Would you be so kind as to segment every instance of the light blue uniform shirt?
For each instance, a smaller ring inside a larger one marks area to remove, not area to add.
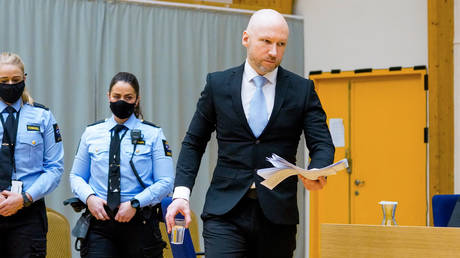
[[[161,128],[147,124],[139,120],[133,114],[124,124],[128,129],[120,144],[120,174],[121,202],[125,202],[134,198],[139,200],[141,207],[157,204],[172,191],[174,179],[173,161],[171,156],[171,152]],[[113,116],[103,122],[88,126],[82,136],[70,175],[70,180],[72,191],[77,197],[85,203],[89,195],[93,194],[107,201],[109,158],[109,153],[112,129],[117,124]],[[134,153],[133,160],[136,170],[147,188],[144,189],[137,179],[129,163],[133,152],[134,146],[131,140],[131,133],[132,129],[140,129],[143,136]],[[125,133],[126,129],[120,132],[120,137]]]
[[[58,185],[64,170],[63,163],[64,151],[60,131],[56,121],[52,113],[44,107],[40,105],[35,106],[27,103],[23,105],[21,98],[11,106],[19,113],[19,117],[14,158],[15,156],[16,172],[12,172],[12,179],[18,180],[23,182],[23,191],[29,193],[34,201],[39,200],[54,190]],[[7,106],[4,102],[0,101],[0,110],[5,121],[9,113],[2,113]],[[3,135],[3,126],[0,127],[0,142],[2,141]],[[17,112],[15,116],[17,119]]]

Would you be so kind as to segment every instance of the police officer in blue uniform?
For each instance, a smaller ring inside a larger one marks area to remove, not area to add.
[[[88,126],[82,136],[70,175],[72,191],[82,202],[86,203],[92,216],[86,238],[82,241],[80,253],[82,257],[162,257],[165,244],[162,240],[157,217],[157,210],[154,206],[172,191],[174,179],[172,153],[161,129],[153,124],[139,119],[141,115],[139,107],[139,85],[135,76],[125,72],[120,72],[114,76],[110,84],[108,95],[112,117]]]
[[[46,257],[46,234],[48,229],[45,203],[43,198],[57,187],[63,172],[63,148],[61,135],[53,114],[44,106],[34,102],[25,89],[25,81],[24,64],[18,55],[11,53],[0,53],[0,119],[1,123],[0,130],[1,147],[0,154],[0,257]]]

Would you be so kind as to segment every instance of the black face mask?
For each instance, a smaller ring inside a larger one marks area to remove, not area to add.
[[[134,109],[136,104],[134,103],[128,103],[122,100],[119,100],[115,102],[110,102],[110,108],[113,114],[117,117],[121,119],[129,118],[134,111]]]
[[[0,97],[6,102],[11,104],[16,102],[21,96],[23,92],[25,87],[25,84],[24,79],[23,81],[13,84],[0,83]]]

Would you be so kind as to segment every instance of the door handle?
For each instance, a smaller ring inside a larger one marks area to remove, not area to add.
[[[354,182],[354,184],[357,186],[362,185],[366,182],[363,180],[356,179]]]

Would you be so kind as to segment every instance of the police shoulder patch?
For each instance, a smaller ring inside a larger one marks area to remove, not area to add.
[[[53,124],[54,134],[56,144],[57,143],[62,141],[62,139],[59,127],[57,123],[55,124]]]
[[[33,106],[36,107],[41,108],[47,110],[49,110],[49,108],[42,104],[35,102],[34,101]]]
[[[98,121],[97,121],[93,123],[87,125],[87,127],[93,126],[104,122],[107,120],[103,119]]]
[[[166,140],[162,140],[164,149],[165,155],[166,156],[172,157],[172,152],[170,148],[169,144]]]
[[[143,120],[141,121],[144,125],[145,124],[152,126],[156,128],[159,128],[159,126],[157,126],[157,125],[153,123],[148,121]]]

